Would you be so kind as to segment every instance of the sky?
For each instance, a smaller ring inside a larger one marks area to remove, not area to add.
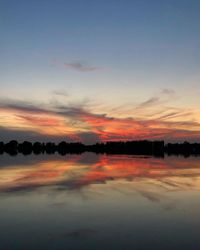
[[[64,140],[69,141],[81,141],[87,144],[99,141],[118,140],[163,139],[167,141],[200,141],[200,72],[199,68],[200,64],[200,0],[170,0],[166,1],[150,0],[100,0],[72,0],[34,0],[0,0],[0,135],[0,140],[7,141],[14,139],[21,141],[27,140],[56,141]]]

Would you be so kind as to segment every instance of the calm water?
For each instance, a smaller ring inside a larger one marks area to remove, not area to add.
[[[65,249],[109,249],[124,249],[165,250],[181,249],[196,250],[200,249],[200,158],[192,158],[173,157],[162,159],[145,157],[96,155],[87,153],[82,155],[56,156],[20,156],[12,157],[5,155],[0,156],[0,250]]]

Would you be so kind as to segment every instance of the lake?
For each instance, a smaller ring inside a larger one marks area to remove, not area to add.
[[[69,250],[90,249],[116,250],[120,249],[153,250],[186,250],[199,250],[200,242],[200,157],[173,157],[157,158],[141,156],[121,155],[98,155],[91,153],[85,153],[80,155],[67,155],[63,156],[55,155],[34,155],[24,156],[19,154],[14,157],[4,154],[0,156],[0,250],[65,249]]]

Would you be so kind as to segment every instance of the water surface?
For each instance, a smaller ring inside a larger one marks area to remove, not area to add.
[[[167,157],[163,159],[157,158],[120,155],[109,156],[87,153],[80,155],[67,155],[62,157],[57,155],[45,156],[24,156],[20,155],[13,157],[3,154],[0,158],[0,248],[4,250],[26,249],[70,249],[154,249],[164,250],[175,249],[198,249],[200,245],[200,162],[199,158]]]

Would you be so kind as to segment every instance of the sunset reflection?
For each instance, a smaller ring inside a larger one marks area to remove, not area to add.
[[[194,158],[190,158],[186,159],[182,158],[165,157],[164,159],[145,157],[124,156],[116,155],[109,156],[105,155],[84,154],[82,155],[76,155],[68,157],[58,157],[54,159],[38,159],[37,162],[28,161],[22,165],[18,165],[13,162],[1,167],[0,170],[0,191],[2,192],[29,191],[44,187],[51,187],[56,189],[69,190],[78,190],[85,187],[89,187],[93,184],[103,185],[119,181],[137,183],[151,183],[151,185],[168,190],[196,189],[200,189],[200,178],[199,161]]]

